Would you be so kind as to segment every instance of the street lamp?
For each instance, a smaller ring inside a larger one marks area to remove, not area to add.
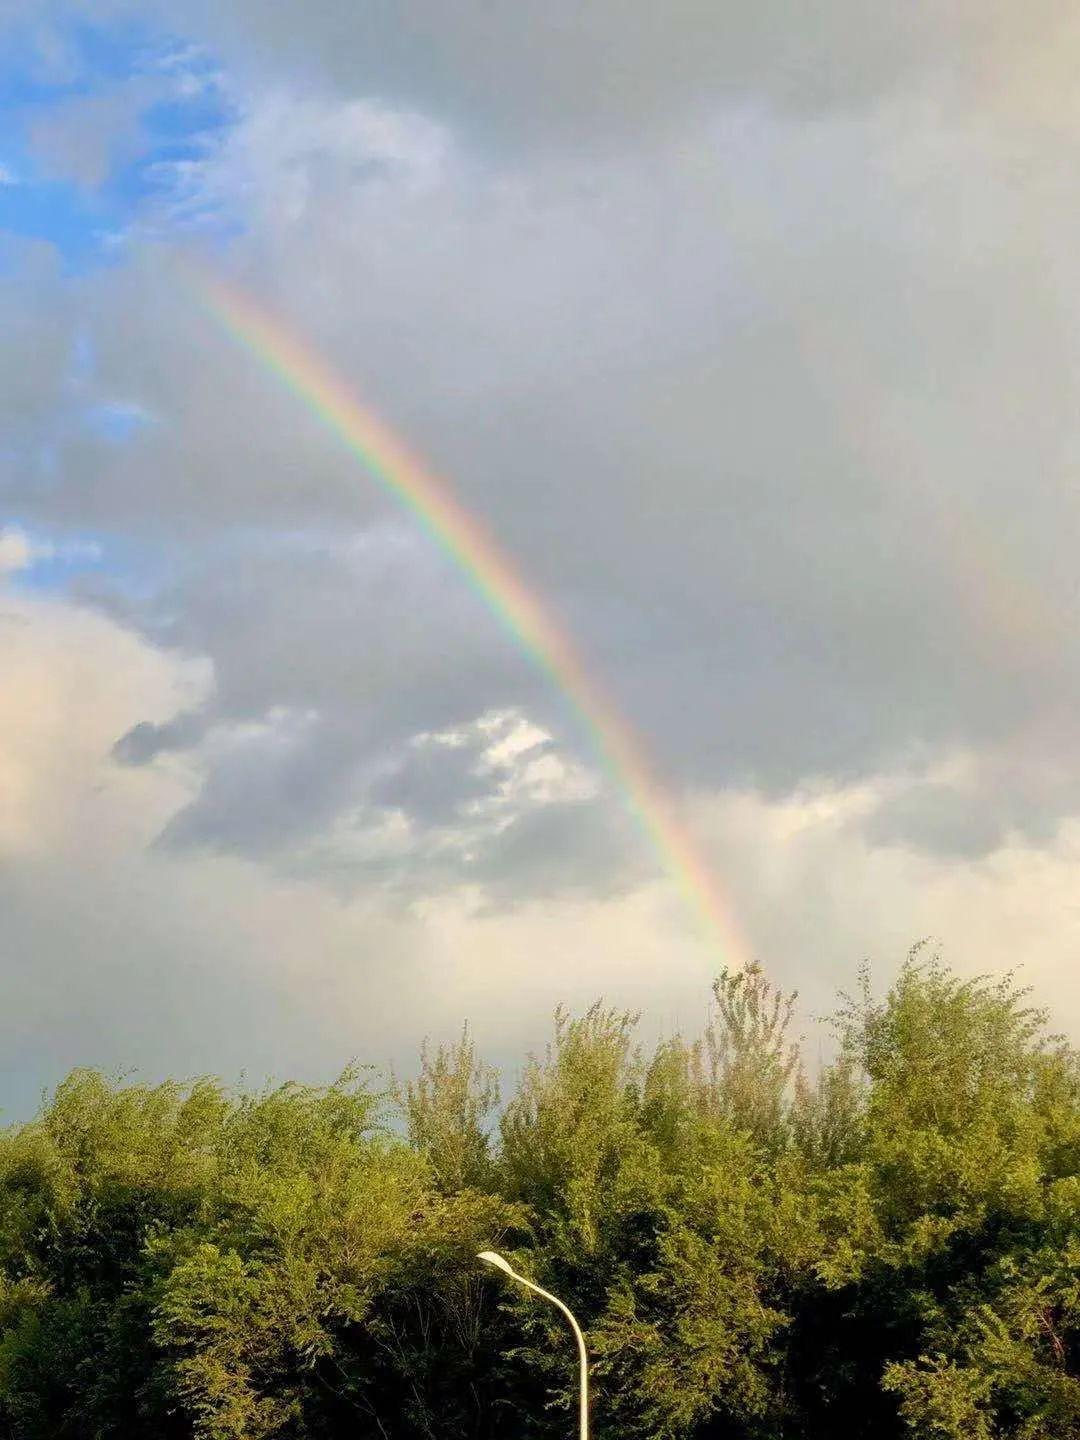
[[[588,1440],[588,1369],[587,1354],[583,1334],[573,1314],[560,1299],[516,1272],[504,1258],[492,1251],[479,1252],[478,1259],[490,1266],[501,1271],[521,1285],[555,1305],[566,1317],[576,1338],[580,1364],[580,1440]]]

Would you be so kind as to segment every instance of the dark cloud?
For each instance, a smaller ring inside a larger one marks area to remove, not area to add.
[[[655,873],[655,858],[633,823],[617,804],[600,806],[588,800],[563,801],[529,809],[515,816],[509,825],[490,838],[468,867],[468,879],[480,887],[487,911],[513,907],[526,900],[606,899],[633,889]]]
[[[509,766],[493,767],[485,761],[486,736],[474,733],[453,744],[430,742],[411,745],[382,775],[377,776],[367,791],[370,800],[380,807],[402,811],[426,825],[445,825],[461,819],[463,807],[491,796],[494,782],[508,773]]]
[[[113,747],[112,754],[120,763],[130,765],[145,765],[163,753],[186,749],[198,743],[205,733],[205,722],[197,713],[185,712],[164,722],[158,723],[140,721],[122,736]]]
[[[865,824],[866,840],[875,845],[902,844],[938,857],[983,859],[1004,846],[1018,842],[1044,847],[1054,845],[1063,819],[1080,813],[1080,784],[1074,742],[1062,728],[1070,723],[1061,712],[1054,721],[1041,723],[1036,732],[1012,733],[1005,741],[952,764],[952,775],[909,782],[883,798]]]
[[[995,807],[993,796],[972,795],[959,788],[943,784],[919,784],[897,799],[881,807],[866,828],[867,838],[874,844],[899,843],[946,855],[984,855],[998,848],[1007,838],[1009,816],[999,801]],[[1051,838],[1045,834],[1037,838]]]
[[[762,102],[808,115],[867,104],[906,85],[918,88],[934,81],[961,92],[978,86],[999,67],[1011,67],[1018,83],[1037,64],[1041,47],[1063,42],[1074,14],[1067,0],[1041,0],[1020,10],[1006,0],[934,0],[913,15],[902,6],[869,7],[856,0],[830,0],[809,10],[776,0],[747,5],[704,4],[699,0],[585,0],[493,5],[483,0],[423,0],[403,6],[395,0],[331,0],[300,11],[271,0],[246,0],[227,6],[189,0],[182,13],[194,30],[210,36],[240,63],[254,70],[410,105],[462,124],[489,147],[512,142],[609,143],[684,124],[726,102]]]
[[[313,718],[284,715],[250,733],[228,736],[210,750],[205,781],[197,799],[171,819],[161,835],[161,844],[183,846],[197,845],[255,855],[274,856],[295,839],[319,831],[331,823],[348,799],[356,749],[349,736]]]

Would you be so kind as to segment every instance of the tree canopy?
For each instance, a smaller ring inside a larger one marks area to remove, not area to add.
[[[0,1422],[12,1440],[328,1440],[342,1436],[405,1440],[564,1436],[574,1426],[575,1356],[559,1313],[477,1267],[476,1251],[493,1247],[571,1306],[584,1326],[593,1366],[595,1433],[637,1440],[882,1440],[1074,1440],[1080,1433],[1080,1060],[1011,979],[959,979],[934,955],[915,950],[886,997],[876,998],[866,974],[836,1013],[837,1058],[808,1077],[790,1033],[795,997],[781,994],[758,968],[719,976],[701,1034],[640,1045],[637,1017],[595,1005],[580,1017],[558,1012],[547,1054],[529,1059],[506,1100],[469,1038],[423,1053],[417,1077],[403,1084],[356,1068],[324,1088],[292,1084],[237,1094],[212,1079],[148,1086],[75,1071],[31,1120],[0,1135]]]

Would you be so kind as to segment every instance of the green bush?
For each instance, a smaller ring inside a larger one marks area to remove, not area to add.
[[[887,997],[876,1000],[867,981],[837,1012],[838,1058],[809,1080],[788,1037],[793,1005],[756,968],[717,979],[712,1016],[699,1039],[671,1037],[646,1051],[636,1042],[637,1018],[595,1006],[577,1018],[559,1012],[548,1053],[528,1061],[506,1104],[469,1038],[423,1055],[416,1079],[380,1090],[368,1071],[351,1071],[326,1088],[291,1085],[240,1095],[211,1080],[147,1087],[76,1071],[31,1120],[0,1135],[0,1421],[11,1440],[321,1440],[365,1435],[390,1440],[562,1436],[574,1428],[575,1356],[560,1315],[522,1291],[478,1270],[476,1251],[494,1246],[570,1304],[586,1329],[592,1360],[595,1432],[628,1440],[809,1440],[827,1433],[843,1440],[1066,1440],[1080,1436],[1080,1061],[1010,980],[959,980],[934,957],[914,951]]]

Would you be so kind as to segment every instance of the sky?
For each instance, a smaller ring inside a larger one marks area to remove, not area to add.
[[[1016,968],[1060,1029],[1080,1038],[1080,648],[1078,644],[1080,211],[1075,165],[1080,14],[1067,0],[931,0],[923,7],[576,0],[356,0],[0,3],[0,1110],[20,1117],[75,1064],[141,1074],[331,1077],[354,1057],[407,1070],[425,1036],[451,1039],[468,1019],[482,1052],[506,1069],[548,1035],[552,1008],[606,998],[668,1031],[702,1025],[713,975],[754,958],[800,1001],[809,1054],[823,1044],[819,1022],[867,958],[885,986],[911,944],[930,936],[961,974]],[[723,936],[703,928],[562,686],[530,657],[422,523],[212,313],[200,274],[245,296],[312,352],[450,488],[579,655],[590,685],[635,741],[732,922]]]

